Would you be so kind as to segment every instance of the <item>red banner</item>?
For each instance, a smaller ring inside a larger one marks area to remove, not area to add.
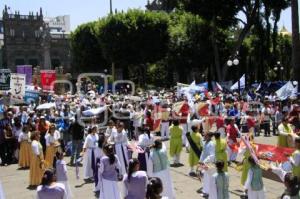
[[[41,70],[40,73],[41,81],[41,85],[43,90],[51,91],[53,90],[53,86],[52,84],[56,79],[56,75],[55,70]]]
[[[280,147],[275,146],[271,145],[259,144],[256,143],[257,147],[258,145],[257,154],[260,159],[262,159],[275,162],[284,162],[288,161],[288,156],[292,155],[292,153],[296,150],[292,148]]]

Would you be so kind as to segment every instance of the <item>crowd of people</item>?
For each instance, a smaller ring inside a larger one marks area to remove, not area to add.
[[[37,191],[37,198],[41,199],[54,198],[73,198],[72,189],[68,182],[67,166],[83,167],[82,176],[84,180],[95,184],[93,192],[99,193],[99,199],[152,199],[165,198],[174,199],[176,196],[170,172],[170,166],[176,168],[187,164],[190,169],[188,175],[192,177],[201,177],[203,187],[197,191],[204,197],[212,199],[223,199],[230,198],[229,189],[230,174],[227,169],[231,165],[242,165],[241,183],[244,189],[244,195],[250,199],[260,199],[265,198],[265,189],[263,181],[262,170],[272,171],[280,177],[286,188],[281,198],[299,198],[300,162],[300,139],[298,135],[300,127],[300,108],[298,99],[278,100],[274,97],[258,95],[250,100],[248,96],[219,92],[200,94],[193,94],[192,99],[166,91],[141,94],[134,96],[120,93],[116,95],[109,94],[101,95],[91,87],[84,95],[50,95],[26,106],[17,106],[1,105],[2,115],[0,122],[0,151],[1,165],[5,166],[16,163],[23,169],[30,169],[28,186]],[[288,169],[273,163],[269,168],[265,168],[255,157],[255,138],[262,135],[267,137],[272,136],[278,136],[278,143],[273,144],[282,147],[294,148],[295,152],[289,157],[290,166]],[[188,162],[182,162],[180,158],[184,148],[188,155]],[[55,106],[41,109],[38,105],[52,102]],[[69,163],[63,158],[70,155]]]

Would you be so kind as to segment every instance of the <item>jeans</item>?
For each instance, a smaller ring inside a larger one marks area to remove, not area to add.
[[[82,140],[72,140],[72,153],[70,163],[73,164],[76,162],[76,161],[79,157],[82,150]],[[75,158],[75,162],[74,161]]]

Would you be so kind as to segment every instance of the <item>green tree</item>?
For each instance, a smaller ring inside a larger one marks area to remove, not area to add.
[[[204,71],[207,67],[211,67],[211,64],[213,60],[211,43],[209,39],[210,32],[210,28],[208,24],[198,16],[189,13],[181,12],[179,13],[172,13],[170,16],[170,28],[169,26],[170,38],[169,51],[167,57],[168,67],[167,67],[170,74],[169,77],[176,71],[179,75],[179,82],[185,82],[188,80],[188,76],[192,70],[197,69],[200,71]],[[199,73],[195,75],[201,76],[202,74]]]
[[[107,67],[107,63],[103,56],[99,42],[95,33],[94,29],[96,22],[92,22],[80,25],[75,31],[71,33],[71,39],[70,37],[72,54],[73,57],[72,64],[74,71],[79,72],[77,73],[84,72],[103,72],[103,69]]]
[[[166,13],[142,11],[140,10],[130,10],[126,13],[118,13],[114,15],[111,15],[98,21],[96,27],[97,37],[100,43],[105,58],[110,62],[114,62],[117,67],[139,67],[139,75],[143,84],[145,83],[146,69],[146,63],[153,63],[165,57],[168,47],[169,38],[168,29],[168,25],[169,19]]]

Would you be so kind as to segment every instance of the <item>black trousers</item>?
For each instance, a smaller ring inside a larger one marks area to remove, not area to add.
[[[6,162],[7,163],[5,151],[5,143],[1,143],[0,146],[0,156],[3,166]]]
[[[5,140],[3,150],[4,155],[2,160],[2,163],[5,164],[11,164],[13,161],[13,157],[15,146],[15,144],[14,139],[7,139],[9,140]]]
[[[264,135],[270,135],[270,122],[264,122],[262,125],[264,126],[262,127],[264,130]]]

